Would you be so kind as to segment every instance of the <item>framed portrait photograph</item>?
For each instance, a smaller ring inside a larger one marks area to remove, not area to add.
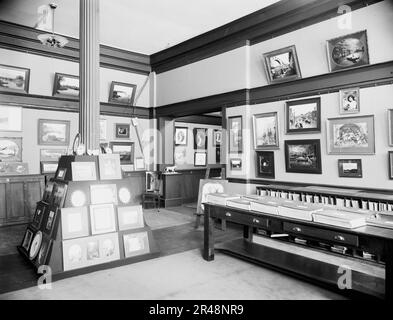
[[[195,152],[194,155],[194,166],[206,166],[207,164],[207,153],[205,152]]]
[[[187,145],[188,129],[187,127],[175,127],[175,145]]]
[[[263,58],[269,84],[282,82],[289,81],[301,78],[301,73],[298,60],[295,45],[287,47],[263,54]]]
[[[43,174],[49,174],[56,173],[58,166],[58,162],[56,161],[41,161],[40,164],[40,173]]]
[[[228,141],[229,145],[229,153],[242,153],[243,149],[243,144],[242,127],[243,129],[242,120],[242,116],[234,116],[228,118],[228,127],[227,125],[229,137]]]
[[[112,153],[119,154],[120,158],[120,161],[122,165],[130,164],[134,164],[134,142],[120,142],[112,141],[109,143],[109,147],[112,151]]]
[[[120,82],[112,81],[110,89],[109,97],[108,102],[113,103],[131,105],[133,105],[137,86],[133,84],[124,83]]]
[[[22,138],[20,137],[0,137],[0,162],[21,162],[22,160]]]
[[[119,154],[100,154],[98,157],[99,162],[99,166],[100,180],[105,180],[120,179],[122,178],[121,171],[120,162],[120,158]]]
[[[114,208],[113,204],[107,204],[109,203],[105,204],[90,205],[90,211],[91,231],[93,235],[98,234],[107,233],[116,231],[116,228]]]
[[[350,114],[359,113],[360,111],[360,93],[359,88],[347,88],[349,89],[344,89],[340,90],[339,94],[340,98],[340,108],[339,113],[342,114]]]
[[[293,133],[296,134],[314,132],[321,132],[321,107],[320,97],[315,98],[306,99],[291,101],[287,101],[285,106],[286,124],[286,133],[289,134]]]
[[[286,172],[300,173],[321,174],[322,171],[320,141],[321,140],[316,139],[312,139],[308,140],[285,140],[285,154]]]
[[[237,159],[230,159],[230,169],[233,170],[242,170],[242,160],[239,158],[235,158]]]
[[[150,253],[148,234],[147,232],[141,232],[137,233],[123,234],[124,254],[126,258],[127,258],[140,255]]]
[[[19,132],[23,131],[22,130],[22,109],[21,107],[9,106],[0,105],[0,131]],[[1,77],[0,79],[0,84],[1,82]]]
[[[31,225],[32,226],[37,229],[37,230],[41,228],[41,226],[46,208],[47,208],[46,204],[43,202],[41,201],[37,203],[36,209],[33,216],[32,220]]]
[[[79,77],[77,76],[59,73],[55,73],[54,83],[53,90],[53,95],[54,97],[58,97],[78,99],[79,97]]]
[[[32,241],[33,240],[34,232],[32,229],[28,228],[27,228],[25,232],[25,234],[22,241],[21,247],[27,252],[29,252]]]
[[[106,140],[108,139],[107,134],[107,119],[100,119],[100,140]]]
[[[339,177],[341,177],[362,178],[362,164],[361,159],[339,159],[338,162],[338,167]]]
[[[256,176],[259,178],[267,178],[274,179],[275,177],[274,151],[256,151],[256,169],[257,171]]]
[[[389,179],[393,180],[393,151],[389,151],[388,153],[388,157],[389,173]]]
[[[96,166],[95,162],[73,162],[71,163],[72,175],[72,180],[75,181],[93,181],[97,180],[97,177]]]
[[[275,149],[279,148],[279,144],[278,121],[277,112],[272,112],[270,113],[265,113],[261,114],[253,115],[253,125],[254,145],[254,149],[274,148]]]
[[[112,203],[116,204],[118,203],[117,196],[117,188],[116,184],[98,184],[94,185],[90,186],[91,203],[94,204],[99,204]]]
[[[40,149],[40,161],[49,162],[58,162],[62,155],[66,155],[67,153],[67,149]]]
[[[393,109],[388,109],[388,133],[389,137],[388,138],[388,142],[389,146],[393,146],[393,127],[392,129],[393,121]]]
[[[116,138],[125,139],[129,139],[130,137],[130,124],[124,124],[116,123],[115,126],[115,136]]]
[[[84,237],[89,235],[89,226],[88,211],[87,207],[73,207],[69,208],[61,208],[61,216],[62,236],[63,240]]]
[[[68,146],[70,137],[70,121],[66,120],[60,120],[38,119],[38,145],[59,145]]]
[[[203,128],[195,128],[193,129],[194,143],[194,149],[201,149],[206,150],[207,148],[207,129]]]
[[[222,142],[222,130],[216,129],[214,129],[213,132],[213,146],[220,146]]]
[[[0,91],[19,92],[28,94],[29,89],[29,83],[30,69],[12,66],[0,64]]]
[[[365,115],[367,116],[362,116],[339,118],[331,118],[327,120],[327,134],[328,154],[375,154],[375,150],[374,115]]]
[[[134,206],[118,207],[118,212],[119,230],[124,230],[142,228],[144,227],[144,223],[142,207],[141,205],[138,205]]]
[[[369,64],[369,56],[366,30],[357,32],[338,37],[327,41],[327,49],[328,63],[330,72],[361,66]]]

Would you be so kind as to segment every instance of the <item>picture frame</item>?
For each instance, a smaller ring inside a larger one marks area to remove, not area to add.
[[[98,156],[99,170],[100,180],[104,180],[121,179],[122,177],[121,169],[120,164],[120,155],[118,154],[101,154]]]
[[[276,50],[269,52],[263,54],[263,60],[267,76],[268,83],[270,84],[291,81],[302,78],[295,45],[294,45]]]
[[[186,163],[187,159],[187,151],[186,147],[179,145],[181,146],[175,146],[174,149],[174,161],[175,165],[183,165]]]
[[[289,134],[293,134],[314,133],[321,132],[321,100],[320,96],[315,98],[304,99],[289,101],[287,101],[285,105],[286,133]]]
[[[370,154],[375,154],[375,134],[374,115],[366,115],[360,116],[332,118],[327,119],[327,136],[328,154],[361,154],[365,155]]]
[[[123,165],[130,164],[134,164],[134,142],[128,142],[112,141],[109,143],[109,147],[112,151],[112,153],[116,153],[120,155],[120,163]]]
[[[57,228],[58,223],[57,222],[59,214],[59,210],[58,207],[54,206],[52,207],[48,207],[47,209],[46,220],[43,226],[43,232],[50,237],[56,236],[55,231]]]
[[[339,93],[340,101],[340,108],[339,113],[343,115],[348,114],[360,113],[360,90],[357,86],[357,88],[353,88],[341,89]]]
[[[34,236],[34,232],[32,229],[28,228],[27,228],[24,235],[21,245],[21,246],[27,253],[30,251],[30,247]]]
[[[15,132],[21,132],[22,130],[22,107],[13,106],[1,105],[0,106],[0,131]],[[0,80],[0,84],[1,82],[3,80]]]
[[[47,235],[43,234],[42,242],[36,259],[36,263],[35,263],[37,266],[46,265],[50,256],[51,251],[53,243],[53,240],[48,237]]]
[[[47,181],[42,199],[45,203],[50,204],[51,197],[53,192],[54,186],[55,183],[53,181],[49,181],[48,183]]]
[[[76,207],[62,208],[61,213],[62,237],[63,241],[64,240],[83,237],[89,236],[89,223],[88,210],[86,206],[82,207]]]
[[[131,106],[134,104],[134,100],[137,86],[134,84],[125,83],[121,82],[113,81],[111,83],[109,96],[108,101],[109,103],[124,104]]]
[[[119,226],[119,230],[121,231],[133,229],[143,228],[144,226],[144,221],[142,207],[141,205],[135,205],[137,206],[132,206],[118,207],[117,209]]]
[[[258,150],[261,149],[279,149],[279,133],[278,128],[279,128],[277,112],[270,112],[266,113],[257,114],[253,115],[253,129],[254,145],[254,149]]]
[[[214,129],[213,132],[213,137],[212,142],[213,140],[213,146],[220,146],[222,142],[222,130],[218,129]]]
[[[188,142],[187,143],[188,137],[188,127],[175,127],[175,145],[181,145],[186,146]]]
[[[54,84],[53,89],[52,96],[57,97],[73,99],[79,99],[80,84],[79,80],[79,76],[61,73],[55,73],[54,80]]]
[[[196,212],[200,214],[204,213],[204,203],[205,203],[207,199],[207,195],[211,193],[224,193],[228,192],[229,183],[228,180],[218,179],[213,179],[209,178],[211,179],[200,179],[199,182],[198,197],[197,206],[197,210]]]
[[[21,162],[22,160],[22,137],[0,137],[0,162]]]
[[[63,267],[64,271],[74,270],[80,268],[87,266],[87,243],[85,238],[77,238],[75,239],[66,240],[62,242],[63,252]]]
[[[93,181],[97,180],[97,178],[96,163],[92,161],[93,162],[88,162],[82,161],[84,162],[73,162],[71,163],[72,175],[72,180],[75,181]]]
[[[272,151],[256,151],[256,167],[257,171],[256,175],[258,178],[262,178],[275,179],[275,167],[274,152]]]
[[[215,155],[216,163],[221,163],[221,147],[216,147],[215,150]]]
[[[40,161],[40,173],[43,174],[51,174],[56,173],[58,166],[58,162],[56,161]]]
[[[107,132],[107,119],[100,119],[100,140],[106,140],[108,139]]]
[[[207,129],[205,128],[195,128],[193,129],[194,143],[194,149],[197,150],[206,150],[207,148]]]
[[[115,126],[115,137],[119,139],[129,139],[130,137],[130,124],[120,123],[116,123]]]
[[[145,230],[145,232],[131,233],[127,234],[123,234],[123,238],[124,254],[126,258],[132,257],[140,255],[149,253],[150,251],[148,234]]]
[[[91,204],[103,204],[112,203],[117,205],[118,204],[117,193],[117,188],[116,184],[96,184],[94,185],[90,185],[90,194]]]
[[[388,142],[389,146],[393,146],[393,127],[392,129],[393,121],[393,109],[388,109],[387,114],[388,112]]]
[[[154,191],[159,188],[157,188],[159,184],[159,172],[147,171],[145,175],[146,181],[146,191]]]
[[[242,159],[238,158],[234,159],[230,159],[230,168],[231,170],[240,171],[242,170]]]
[[[284,141],[285,145],[285,156],[286,172],[298,173],[321,174],[322,172],[321,150],[320,145],[320,139],[308,139],[306,140],[288,140]]]
[[[55,183],[53,187],[52,196],[51,194],[52,201],[51,201],[53,206],[56,207],[62,208],[64,203],[66,193],[67,189],[67,184],[61,183]]]
[[[339,177],[360,178],[362,178],[362,163],[361,159],[338,159],[338,167]]]
[[[61,149],[40,149],[40,161],[43,162],[58,162],[62,155],[66,155],[67,153],[67,149],[63,148]]]
[[[42,119],[38,119],[38,145],[49,145],[68,146],[70,137],[70,120],[60,120]]]
[[[29,174],[29,168],[28,163],[24,162],[0,162],[0,176],[22,175],[26,175]]]
[[[207,165],[207,153],[205,152],[195,152],[194,155],[194,166],[197,167],[203,167]]]
[[[120,258],[119,238],[118,233],[112,233],[108,234],[104,234],[90,238],[91,239],[97,239],[99,243],[99,247],[100,259],[91,261],[93,264],[102,263],[108,262],[121,259]]]
[[[56,172],[56,179],[59,180],[64,180],[66,175],[67,169],[68,168],[58,168],[58,170]]]
[[[41,227],[44,215],[47,207],[44,202],[40,201],[41,202],[38,202],[32,219],[31,226],[39,230]]]
[[[135,166],[136,170],[144,170],[145,168],[145,162],[143,157],[137,157],[135,160]]]
[[[41,231],[37,231],[34,235],[30,246],[29,253],[29,258],[32,262],[37,256],[42,242],[43,234]]]
[[[131,193],[129,188],[125,186],[119,188],[118,193],[119,202],[123,204],[129,204],[132,199]]]
[[[327,46],[326,44],[328,61],[329,71],[333,72],[346,69],[358,67],[369,64],[369,56],[367,38],[367,34],[366,30],[362,30],[354,33],[348,34],[327,40]]]
[[[1,64],[0,65],[0,92],[18,92],[27,94],[29,91],[30,69],[26,68],[19,67]]]
[[[229,153],[242,153],[243,151],[243,135],[242,130],[243,126],[242,121],[242,116],[233,116],[228,118],[228,133],[229,137],[228,141],[229,145]]]
[[[107,204],[102,204],[90,205],[90,210],[91,232],[93,235],[106,233],[115,232],[116,228],[115,216],[114,207],[112,203],[105,203]]]

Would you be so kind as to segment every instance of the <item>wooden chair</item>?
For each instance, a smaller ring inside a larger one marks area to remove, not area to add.
[[[145,205],[151,203],[149,204],[153,203],[158,213],[160,210],[161,190],[162,181],[160,173],[157,173],[157,177],[154,182],[154,185],[153,190],[146,190],[142,195],[142,204],[143,208],[146,208]],[[150,173],[145,173],[148,174]]]

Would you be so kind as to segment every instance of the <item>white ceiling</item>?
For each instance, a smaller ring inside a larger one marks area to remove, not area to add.
[[[107,45],[145,54],[152,54],[215,28],[272,4],[279,0],[100,0],[100,42]],[[55,32],[61,34],[79,38],[79,0],[0,0],[0,19],[32,27],[37,23],[37,8],[41,5],[53,2],[57,4],[55,19]]]

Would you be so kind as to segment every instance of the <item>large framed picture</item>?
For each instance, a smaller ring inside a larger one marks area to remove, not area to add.
[[[367,116],[362,116],[339,118],[331,118],[327,120],[327,134],[328,154],[375,154],[375,150],[374,115],[365,115]]]
[[[38,119],[38,145],[69,145],[70,129],[70,121],[66,120],[58,120]]]
[[[61,208],[61,216],[62,236],[63,240],[75,238],[89,236],[89,225],[88,212],[87,207],[73,207],[69,208]]]
[[[107,233],[116,231],[116,227],[115,218],[114,208],[113,204],[101,204],[97,205],[90,205],[90,211],[91,231],[93,235],[98,234]]]
[[[144,222],[143,215],[142,206],[138,205],[134,206],[118,207],[118,212],[119,230],[124,230],[142,228],[144,227]]]
[[[195,128],[193,129],[194,141],[194,149],[201,149],[206,150],[207,148],[207,129],[203,128]]]
[[[29,83],[30,69],[11,66],[5,65],[0,64],[0,91],[19,92],[24,93],[28,93],[29,89]]]
[[[76,238],[78,239],[66,240],[62,242],[63,252],[63,265],[64,271],[66,271],[81,268],[87,266],[87,247],[86,238]]]
[[[299,100],[286,102],[285,112],[286,118],[286,133],[289,134],[294,133],[294,134],[314,132],[321,132],[321,106],[320,97],[316,98],[305,99]]]
[[[339,177],[344,177],[361,178],[362,176],[362,164],[361,159],[339,159],[338,162],[338,167]]]
[[[79,96],[79,77],[77,76],[59,73],[55,73],[53,92],[53,96],[58,97],[68,98],[72,98],[77,99]]]
[[[256,176],[259,178],[267,178],[274,179],[275,177],[274,151],[256,151],[256,167],[257,171]]]
[[[116,138],[125,139],[129,139],[130,137],[130,124],[116,123],[115,126],[115,136]]]
[[[369,64],[369,56],[366,29],[355,33],[349,34],[332,39],[327,41],[327,51],[329,68],[330,72],[361,66]]]
[[[216,129],[214,129],[213,132],[213,146],[220,146],[222,142],[222,130]]]
[[[279,148],[279,144],[278,121],[277,112],[273,112],[269,113],[258,114],[253,116],[253,124],[254,146],[255,149],[274,148],[274,149]]]
[[[148,234],[146,231],[144,232],[125,234],[123,235],[124,253],[126,258],[140,255],[150,253]]]
[[[393,180],[393,151],[389,151],[388,154],[388,158],[389,174],[389,179]]]
[[[285,140],[285,156],[286,170],[287,172],[300,173],[321,174],[322,172],[320,140],[315,139],[308,140]]]
[[[263,54],[264,63],[269,83],[277,83],[281,82],[290,81],[301,78],[301,73],[298,60],[295,45],[287,47]]]
[[[242,116],[234,116],[228,118],[228,128],[229,140],[228,138],[229,146],[229,153],[242,153],[243,149],[242,122]]]
[[[112,81],[110,89],[109,97],[108,102],[113,103],[131,105],[133,105],[135,96],[136,89],[137,85],[125,83]]]
[[[132,142],[122,142],[112,141],[108,144],[113,153],[121,155],[120,156],[120,161],[122,165],[129,164],[134,164],[134,143]]]
[[[22,160],[22,138],[20,137],[0,137],[0,162],[21,162]]]
[[[0,106],[0,131],[18,132],[22,131],[22,109],[21,107],[9,106]],[[0,84],[1,82],[1,77],[0,79]]]
[[[175,127],[175,145],[187,145],[188,128],[186,127]]]
[[[360,93],[359,88],[349,88],[345,89],[341,89],[339,94],[340,98],[340,111],[339,109],[340,114],[348,114],[359,113],[360,111]]]
[[[99,166],[100,180],[122,179],[121,178],[120,158],[119,154],[102,154],[98,156],[99,162]]]
[[[207,164],[207,153],[205,152],[195,152],[194,157],[194,166],[206,166]]]
[[[393,127],[392,129],[393,121],[393,109],[389,109],[388,112],[388,136],[389,134],[388,140],[389,146],[393,146]]]

